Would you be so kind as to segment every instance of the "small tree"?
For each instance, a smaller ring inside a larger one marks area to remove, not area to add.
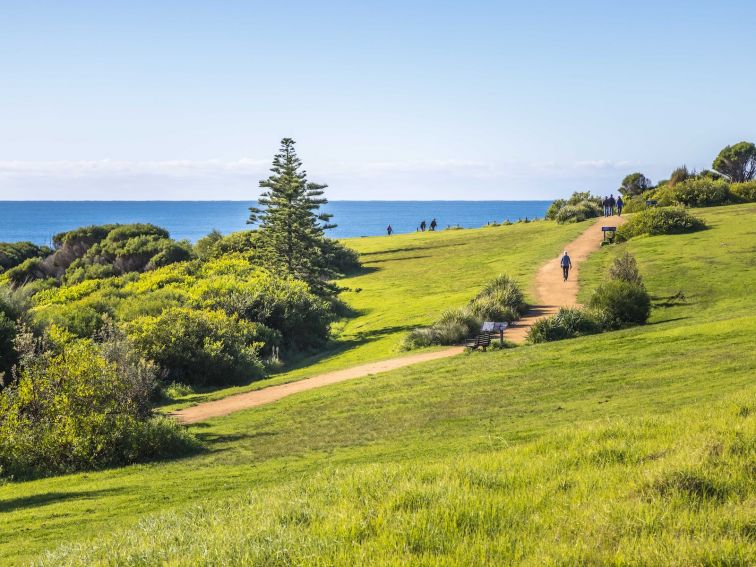
[[[625,252],[624,254],[614,259],[613,263],[609,270],[609,276],[611,280],[619,280],[628,282],[637,285],[642,286],[642,277],[638,268],[636,259],[631,253]]]
[[[645,191],[651,186],[651,181],[646,176],[639,172],[635,172],[626,176],[623,180],[619,189],[620,192],[626,197],[630,197],[642,194]]]
[[[744,141],[731,146],[726,146],[718,155],[713,162],[712,166],[714,170],[729,177],[732,182],[740,182],[749,181],[756,178],[756,145]]]
[[[315,291],[322,292],[332,290],[326,282],[336,274],[323,254],[324,231],[336,226],[328,223],[332,215],[318,212],[319,208],[328,202],[322,196],[327,186],[309,182],[294,149],[295,141],[289,138],[283,138],[279,152],[274,158],[270,177],[260,181],[260,186],[266,190],[257,201],[261,208],[250,208],[249,224],[260,223],[260,253],[269,265],[309,284]]]
[[[679,167],[672,171],[668,183],[671,187],[677,184],[685,181],[696,174],[689,171],[686,165],[682,165],[684,166]]]

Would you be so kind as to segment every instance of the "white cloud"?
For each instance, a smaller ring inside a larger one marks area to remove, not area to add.
[[[507,199],[550,198],[578,189],[590,189],[599,192],[615,188],[623,175],[632,170],[654,171],[640,164],[624,161],[588,160],[569,162],[520,162],[503,160],[495,162],[452,160],[392,161],[307,163],[312,180],[330,184],[329,197],[333,199]],[[0,161],[0,199],[254,199],[259,191],[257,182],[268,175],[269,159],[242,158],[235,160],[170,160],[156,161],[96,160],[62,161]]]

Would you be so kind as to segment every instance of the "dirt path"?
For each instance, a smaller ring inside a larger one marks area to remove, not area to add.
[[[293,394],[352,379],[396,369],[423,362],[454,356],[462,352],[464,347],[452,347],[443,350],[400,357],[322,374],[302,380],[235,395],[179,410],[171,414],[181,423],[190,424],[225,415],[241,410],[268,404]],[[555,313],[560,306],[575,306],[577,302],[579,265],[593,252],[599,248],[602,237],[601,227],[621,224],[625,219],[613,217],[592,225],[565,248],[572,259],[573,268],[568,281],[563,283],[559,260],[563,250],[553,259],[540,268],[536,276],[535,286],[538,305],[533,306],[527,315],[506,331],[506,338],[517,343],[524,343],[528,328],[538,319]]]
[[[178,419],[181,423],[188,424],[206,420],[213,417],[223,416],[240,410],[267,404],[293,394],[352,379],[392,370],[419,363],[457,355],[464,351],[463,347],[451,347],[443,350],[410,355],[362,365],[319,375],[298,381],[274,386],[254,391],[234,395],[221,399],[203,403],[177,411],[171,414]]]
[[[576,306],[579,288],[578,283],[580,264],[592,253],[600,248],[602,239],[602,226],[618,226],[625,222],[624,218],[615,216],[608,219],[601,219],[586,230],[559,252],[557,256],[542,266],[536,274],[535,284],[536,298],[539,303],[531,307],[530,311],[505,332],[505,336],[511,341],[519,344],[525,341],[528,330],[538,319],[555,314],[561,306]],[[567,282],[563,281],[560,260],[565,249],[569,253],[573,266]]]

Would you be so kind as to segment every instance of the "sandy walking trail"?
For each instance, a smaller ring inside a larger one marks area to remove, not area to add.
[[[442,350],[398,357],[322,374],[298,381],[234,395],[182,409],[170,414],[183,424],[190,424],[233,413],[238,411],[271,403],[293,394],[357,378],[401,368],[423,362],[454,356],[463,352],[463,347],[451,347]],[[534,305],[524,317],[506,331],[505,338],[517,343],[524,342],[529,328],[538,319],[556,313],[560,306],[573,306],[577,304],[579,266],[589,255],[600,247],[602,236],[601,226],[617,226],[625,220],[616,216],[598,221],[565,247],[571,258],[573,267],[568,281],[564,283],[559,261],[563,250],[559,250],[559,255],[542,266],[536,275],[535,288],[538,305]]]
[[[626,221],[623,217],[614,216],[607,218],[601,218],[558,253],[556,257],[549,261],[540,268],[536,275],[535,282],[535,293],[538,304],[532,306],[526,315],[512,325],[505,333],[506,339],[519,344],[525,342],[528,330],[538,319],[555,314],[561,306],[572,307],[578,305],[577,298],[579,289],[578,280],[580,264],[587,259],[589,255],[600,248],[603,235],[602,226],[618,226]],[[570,272],[568,281],[563,281],[562,270],[560,261],[565,249],[569,253],[573,267]]]

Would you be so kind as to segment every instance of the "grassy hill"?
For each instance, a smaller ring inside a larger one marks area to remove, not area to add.
[[[698,211],[712,227],[696,234],[638,239],[597,253],[581,273],[585,295],[600,279],[612,256],[628,248],[635,254],[657,307],[648,326],[561,342],[457,357],[310,392],[194,427],[207,444],[207,452],[190,459],[0,486],[0,509],[3,513],[0,562],[18,562],[54,548],[41,562],[49,565],[174,563],[357,564],[459,564],[490,563],[751,564],[756,560],[754,510],[756,503],[756,355],[753,350],[756,319],[751,289],[756,278],[754,204]],[[537,224],[472,231],[357,241],[371,269],[350,281],[350,303],[363,313],[345,326],[341,339],[355,341],[358,347],[317,363],[323,368],[371,356],[387,356],[404,327],[429,321],[446,305],[463,303],[487,277],[506,270],[526,282],[538,266],[584,227]]]
[[[301,360],[268,379],[243,386],[189,395],[166,407],[166,411],[198,402],[296,380],[317,374],[400,355],[399,348],[403,334],[415,327],[431,324],[445,309],[463,305],[475,295],[485,282],[504,272],[516,278],[527,291],[539,266],[550,258],[556,256],[564,243],[576,237],[587,225],[558,225],[548,222],[533,222],[473,230],[452,230],[394,235],[390,237],[348,239],[346,243],[361,254],[363,269],[360,273],[339,281],[341,286],[349,290],[341,295],[355,314],[343,320],[334,327],[335,341],[325,353]]]

